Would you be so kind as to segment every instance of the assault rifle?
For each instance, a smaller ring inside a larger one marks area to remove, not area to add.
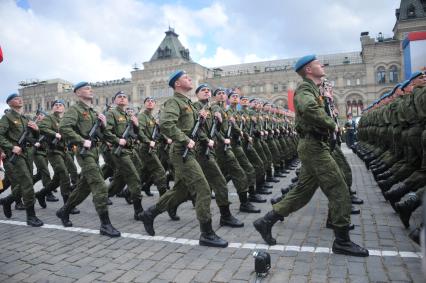
[[[159,126],[157,122],[161,110],[159,110],[157,115],[155,119],[156,120],[154,128],[151,136],[151,140],[155,142],[157,142],[159,136],[158,132],[159,134]],[[152,153],[153,149],[154,149],[153,147],[149,147],[148,153]]]
[[[97,135],[97,131],[99,127],[100,128],[102,122],[101,121],[98,117],[90,130],[88,135],[88,139],[94,142]],[[87,153],[89,149],[90,148],[83,147],[80,151],[80,155],[88,154]],[[104,116],[109,109],[109,105],[107,103],[102,114],[104,114]]]
[[[216,134],[217,123],[217,119],[216,117],[212,118],[214,119],[213,122],[212,127],[209,134],[209,138],[212,139],[213,139],[213,138]],[[208,159],[209,157],[210,152],[210,148],[208,145],[205,152],[205,155]]]
[[[30,132],[30,128],[27,126],[24,131],[21,135],[18,141],[17,146],[18,146],[23,150],[25,148],[28,136]],[[39,118],[39,114],[41,113],[42,109],[38,107],[35,117],[30,121],[37,122]],[[9,160],[13,165],[16,162],[17,154],[13,153]]]
[[[133,127],[133,123],[132,120],[129,120],[127,123],[125,130],[123,133],[121,138],[126,140],[127,141],[130,135],[131,131]],[[116,156],[120,156],[123,148],[125,146],[119,145],[118,146],[115,150],[114,153]]]
[[[205,120],[199,115],[193,128],[190,135],[190,139],[195,141],[196,140],[198,136],[198,132]],[[183,161],[185,162],[187,158],[188,153],[190,149],[187,147],[186,147],[184,152],[182,155]],[[206,103],[206,105],[200,110],[204,110],[208,103]]]

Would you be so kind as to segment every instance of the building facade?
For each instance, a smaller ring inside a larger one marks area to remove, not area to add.
[[[121,89],[129,95],[131,103],[137,106],[141,105],[145,97],[151,96],[157,99],[159,105],[172,95],[172,91],[168,86],[168,75],[176,69],[184,69],[193,79],[194,85],[204,82],[208,83],[214,88],[220,86],[228,88],[239,87],[245,95],[261,98],[283,106],[288,105],[288,94],[295,89],[300,79],[292,68],[297,58],[224,66],[213,68],[207,68],[195,62],[191,59],[189,50],[182,45],[175,30],[170,27],[163,40],[149,61],[143,63],[143,69],[134,68],[130,73],[131,77],[110,81],[92,83],[96,96],[94,103],[100,109],[102,105],[110,103],[113,95]],[[374,38],[370,36],[368,32],[362,32],[360,37],[361,51],[317,56],[324,63],[328,79],[334,87],[335,98],[342,118],[349,112],[358,117],[364,107],[391,89],[395,84],[403,79],[403,67],[401,43],[408,32],[417,31],[426,31],[426,0],[402,0],[400,6],[395,12],[396,22],[393,31],[395,35],[391,38],[386,38],[381,34]],[[75,103],[75,98],[72,94],[72,83],[59,79],[38,82],[22,82],[19,91],[24,96],[25,112],[31,112],[40,107],[46,110],[50,110],[50,103],[56,99],[61,98],[67,101],[68,106]]]

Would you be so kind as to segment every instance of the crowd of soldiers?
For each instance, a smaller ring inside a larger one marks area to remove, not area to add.
[[[333,106],[332,87],[324,82],[324,67],[313,54],[299,59],[294,69],[304,79],[295,91],[296,121],[288,112],[260,99],[246,97],[237,89],[229,91],[223,88],[212,89],[205,83],[194,89],[198,101],[194,102],[190,99],[193,88],[192,79],[182,70],[175,71],[169,78],[169,84],[175,94],[165,102],[157,113],[155,99],[146,97],[142,113],[130,108],[127,94],[120,90],[113,97],[114,107],[106,107],[102,113],[96,113],[92,106],[94,94],[89,82],[80,82],[73,87],[78,101],[65,112],[65,102],[59,99],[53,102],[51,115],[40,113],[32,120],[22,114],[23,100],[17,93],[6,98],[10,108],[0,120],[0,148],[4,151],[6,176],[12,186],[12,194],[0,199],[5,216],[9,219],[12,215],[11,205],[22,198],[27,214],[27,225],[40,227],[44,223],[36,216],[34,208],[35,200],[44,208],[51,193],[59,186],[65,204],[55,213],[65,227],[73,226],[69,215],[79,213],[77,207],[91,193],[101,223],[100,234],[118,238],[121,234],[111,223],[108,212],[109,197],[120,194],[133,206],[134,220],[142,221],[147,234],[155,236],[154,219],[166,210],[172,220],[178,220],[177,211],[180,204],[190,199],[194,204],[196,217],[200,224],[200,246],[225,247],[229,244],[213,231],[210,207],[213,194],[220,213],[220,225],[237,228],[245,225],[231,214],[227,183],[231,180],[239,197],[239,211],[246,213],[261,213],[253,203],[267,202],[262,196],[271,194],[272,183],[277,183],[302,161],[292,185],[281,190],[283,195],[270,201],[274,208],[252,224],[268,245],[276,245],[271,233],[273,225],[308,203],[319,186],[329,200],[327,227],[334,230],[333,252],[356,256],[367,256],[369,251],[350,241],[349,232],[355,226],[351,224],[350,215],[360,213],[352,204],[363,204],[351,188],[352,182],[351,170],[340,148],[339,129],[336,110]],[[142,205],[142,190],[149,196],[152,183],[157,187],[160,196],[155,204],[145,210]],[[44,188],[34,193],[33,159],[42,180]],[[54,169],[53,179],[49,177],[48,161]],[[73,165],[75,157],[81,169],[79,175]],[[100,154],[106,163],[99,167]],[[174,185],[171,190],[169,184],[173,179]],[[107,186],[106,178],[112,180]]]
[[[417,71],[413,73],[409,79],[396,85],[392,90],[384,95],[366,108],[358,124],[358,133],[359,143],[354,147],[354,151],[365,161],[366,165],[372,172],[384,197],[399,216],[404,226],[408,229],[410,225],[410,218],[413,212],[422,205],[422,200],[426,187],[426,132],[425,128],[426,118],[426,76],[424,72]],[[419,243],[421,227],[416,227],[410,234],[410,238]]]

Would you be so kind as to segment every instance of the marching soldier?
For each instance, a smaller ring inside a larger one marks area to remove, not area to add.
[[[38,227],[44,224],[36,215],[34,208],[35,200],[32,175],[33,170],[32,145],[39,135],[39,130],[36,122],[30,120],[22,114],[23,108],[23,98],[18,94],[15,93],[8,96],[6,102],[11,109],[0,119],[0,146],[6,154],[8,159],[5,163],[5,169],[12,184],[16,184],[16,187],[9,196],[0,199],[0,203],[7,218],[12,216],[11,205],[21,194],[22,196],[26,210],[27,224],[31,226]]]
[[[170,75],[169,85],[174,91],[173,97],[167,100],[161,113],[160,122],[160,131],[165,135],[174,141],[170,150],[170,159],[175,171],[175,188],[166,192],[158,201],[158,202],[143,213],[143,220],[145,228],[149,235],[155,235],[153,224],[156,216],[165,211],[170,207],[177,207],[178,203],[178,197],[174,195],[182,194],[186,195],[189,193],[195,200],[195,209],[201,232],[199,244],[204,246],[223,247],[228,246],[228,242],[217,236],[212,227],[212,223],[210,210],[211,194],[210,188],[202,170],[194,155],[195,138],[191,133],[197,120],[203,119],[208,114],[202,110],[199,114],[188,96],[193,87],[192,80],[184,71],[179,70]]]
[[[58,210],[56,214],[66,228],[73,225],[69,219],[69,215],[72,209],[85,200],[91,192],[93,196],[93,201],[101,223],[100,230],[100,234],[112,237],[119,237],[121,233],[112,226],[109,217],[107,205],[108,193],[98,162],[99,158],[99,149],[95,137],[102,133],[105,140],[115,145],[119,143],[119,139],[113,136],[110,132],[106,130],[106,117],[102,113],[97,114],[92,107],[93,91],[90,85],[86,82],[81,82],[74,86],[74,92],[78,98],[78,102],[69,108],[60,123],[59,131],[62,137],[68,142],[78,146],[80,150],[77,154],[77,159],[81,168],[81,177],[78,182],[77,188],[72,192],[67,202]]]
[[[337,124],[326,114],[323,102],[320,97],[319,85],[324,74],[323,66],[314,55],[309,55],[298,60],[295,66],[295,71],[303,78],[303,82],[297,87],[295,94],[296,120],[296,128],[301,137],[298,147],[298,153],[303,165],[299,176],[300,180],[295,188],[288,193],[284,199],[274,205],[272,210],[263,217],[256,220],[253,224],[264,240],[271,245],[277,244],[271,233],[271,229],[275,223],[307,204],[319,186],[329,199],[331,221],[334,227],[335,239],[332,249],[334,253],[345,254],[355,256],[368,256],[368,251],[352,242],[349,236],[350,212],[350,195],[343,176],[338,166],[330,154],[329,139],[328,133],[337,132]]]

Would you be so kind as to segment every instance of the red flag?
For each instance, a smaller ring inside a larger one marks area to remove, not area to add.
[[[295,112],[293,97],[294,99],[294,91],[292,89],[288,89],[288,109],[293,112]]]
[[[2,50],[0,45],[0,64],[3,60],[3,55]]]

